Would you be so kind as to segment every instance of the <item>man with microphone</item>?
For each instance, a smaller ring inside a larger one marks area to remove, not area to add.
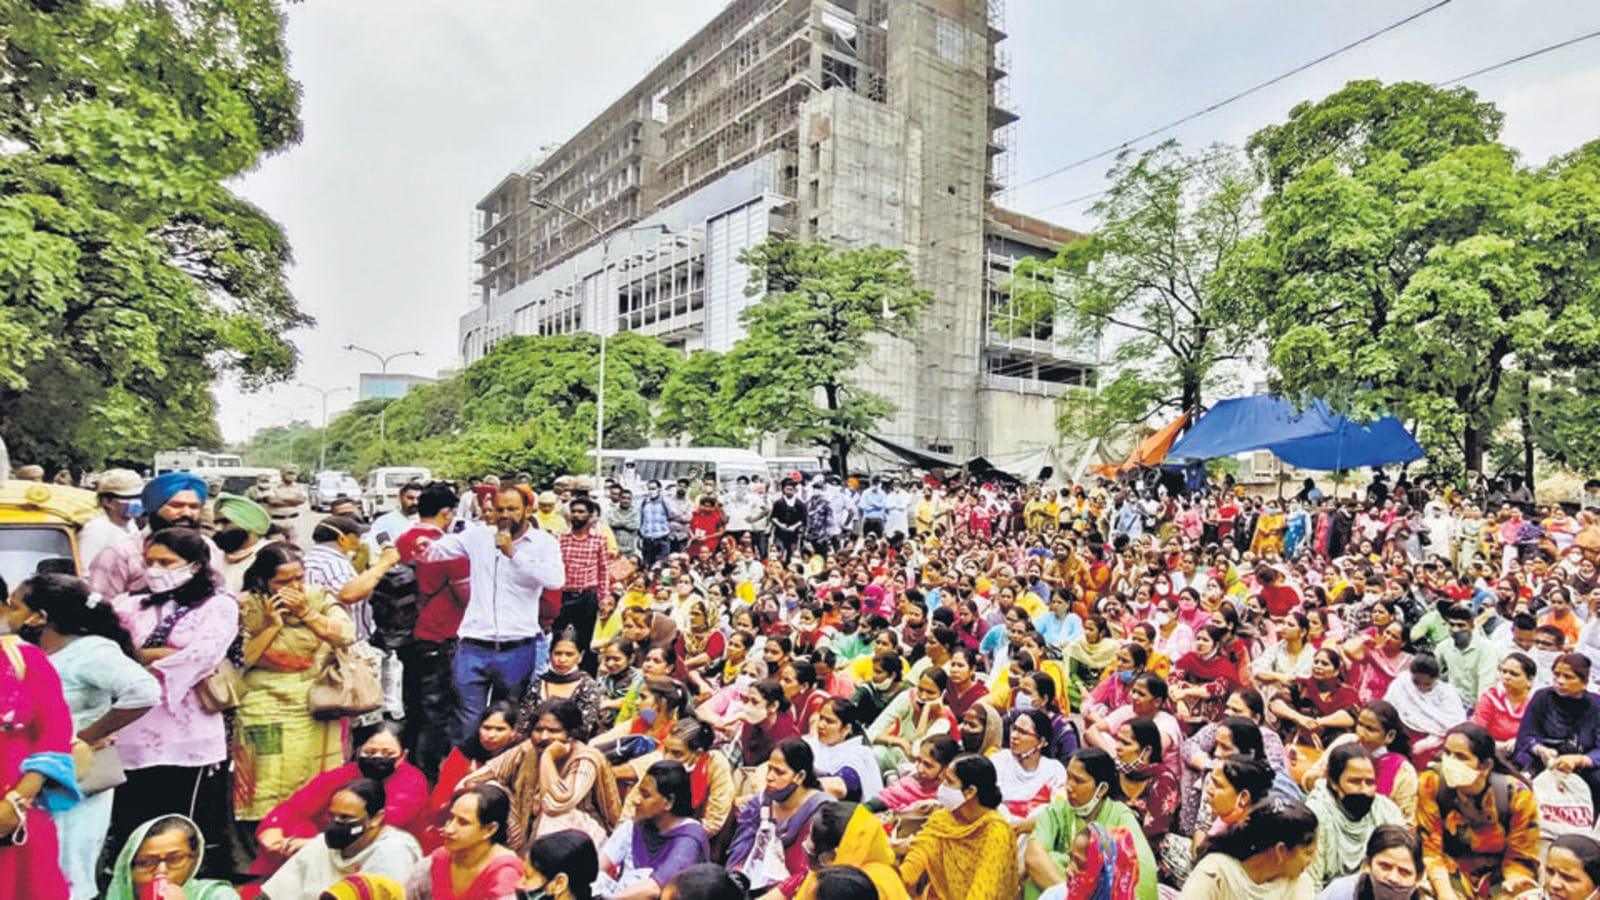
[[[470,563],[470,598],[461,624],[453,674],[460,699],[453,742],[467,734],[492,697],[520,701],[530,679],[541,669],[548,656],[548,640],[539,623],[541,597],[548,590],[559,590],[566,583],[560,547],[552,536],[534,527],[535,494],[524,485],[506,485],[496,491],[493,526],[470,526],[461,533],[441,536],[420,548],[432,562],[464,558]]]

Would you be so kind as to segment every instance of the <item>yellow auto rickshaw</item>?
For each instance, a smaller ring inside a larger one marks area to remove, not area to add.
[[[79,559],[77,537],[82,526],[99,513],[96,495],[91,491],[73,487],[27,481],[0,481],[0,575],[11,588],[36,573],[53,573],[81,575],[87,562]]]

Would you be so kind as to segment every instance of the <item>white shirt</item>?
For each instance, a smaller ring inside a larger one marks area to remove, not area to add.
[[[554,537],[532,526],[513,542],[512,556],[506,557],[495,544],[498,529],[484,525],[469,526],[463,533],[442,536],[433,543],[427,556],[432,562],[466,557],[470,564],[471,597],[458,633],[460,637],[481,640],[513,640],[542,635],[538,619],[540,600],[544,591],[563,588],[565,573],[559,546]]]
[[[263,884],[261,896],[270,900],[295,900],[316,896],[343,878],[360,873],[375,875],[404,883],[423,856],[418,842],[409,834],[395,827],[387,827],[370,846],[348,859],[327,846],[323,836],[319,834],[309,840],[270,878]]]
[[[78,537],[79,557],[85,569],[102,550],[121,539],[138,533],[138,526],[131,519],[126,525],[119,527],[102,513],[84,525]]]

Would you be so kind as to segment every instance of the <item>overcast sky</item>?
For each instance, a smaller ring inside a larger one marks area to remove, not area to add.
[[[297,380],[326,388],[353,387],[371,359],[340,349],[353,342],[380,352],[422,351],[391,368],[428,375],[457,364],[457,318],[470,307],[472,213],[475,202],[539,146],[564,140],[721,9],[726,0],[314,0],[289,7],[290,69],[303,88],[304,142],[270,159],[236,187],[285,226],[296,257],[290,283],[302,308],[318,320],[318,327],[292,335],[303,356]],[[1012,105],[1020,115],[1011,183],[1019,185],[1255,85],[1432,4],[1438,0],[1101,0],[1010,0],[1006,14]],[[1453,0],[1448,5],[1380,38],[1172,131],[1187,146],[1238,143],[1303,100],[1321,98],[1353,78],[1441,81],[1600,28],[1600,3],[1588,0]],[[1534,163],[1600,136],[1600,43],[1600,38],[1468,81],[1506,114],[1505,140]],[[1005,205],[1079,229],[1090,228],[1089,201],[1063,203],[1102,188],[1109,158],[1024,186],[1000,198]],[[252,395],[219,389],[224,436],[233,441],[264,425],[320,417],[320,397],[309,390],[282,386]],[[334,413],[353,400],[354,390],[329,398]]]

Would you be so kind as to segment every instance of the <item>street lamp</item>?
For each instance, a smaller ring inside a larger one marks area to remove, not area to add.
[[[420,351],[411,350],[398,352],[385,356],[375,351],[352,344],[346,344],[343,349],[367,354],[379,361],[381,374],[386,376],[389,363],[395,359],[406,356],[424,356]],[[387,403],[380,411],[380,444],[386,443],[386,437],[385,424]]]
[[[321,443],[319,453],[319,471],[326,470],[326,430],[328,422],[328,399],[330,395],[343,391],[349,391],[353,388],[341,387],[330,389],[326,389],[303,383],[296,383],[297,387],[314,391],[320,394],[322,399]]]
[[[606,319],[614,316],[615,297],[610,275],[611,268],[608,262],[610,242],[618,234],[650,230],[670,235],[672,230],[661,224],[631,227],[615,231],[608,235],[591,219],[554,201],[536,197],[530,193],[529,202],[534,207],[554,210],[568,216],[589,227],[602,242],[602,264],[605,274],[601,312],[601,318],[594,323],[595,330],[599,336],[599,370],[597,394],[597,411],[595,441],[595,474],[598,481],[602,472],[602,463],[607,345],[607,334]]]

